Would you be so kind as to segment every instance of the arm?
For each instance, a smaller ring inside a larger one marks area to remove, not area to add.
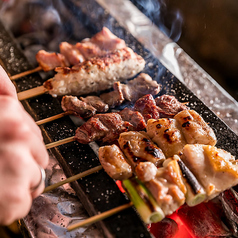
[[[44,188],[44,184],[40,184],[42,185],[34,191],[30,190],[38,184],[41,179],[41,174],[38,165],[42,166],[44,169],[48,163],[48,154],[45,148],[40,130],[32,119],[24,109],[17,99],[17,96],[13,85],[5,72],[0,67],[0,189],[0,224],[7,225],[11,223],[15,220],[24,217],[29,211],[31,206],[32,200],[42,192]]]

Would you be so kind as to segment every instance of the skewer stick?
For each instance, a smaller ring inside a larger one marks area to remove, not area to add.
[[[73,136],[71,137],[69,137],[58,141],[47,144],[46,145],[46,149],[48,149],[58,146],[71,142],[75,141],[75,137]]]
[[[79,179],[84,177],[101,170],[103,167],[100,165],[95,167],[78,174],[68,178],[64,180],[57,183],[51,185],[45,188],[43,192],[44,193],[48,192],[61,186],[67,183],[70,183],[75,181]]]
[[[118,207],[114,208],[110,210],[94,216],[87,219],[81,222],[68,226],[67,229],[69,231],[71,231],[77,228],[84,226],[89,225],[102,220],[119,212],[128,208],[132,207],[133,205],[133,203],[131,201],[130,203],[122,205]]]
[[[47,90],[43,85],[41,86],[39,86],[22,92],[20,92],[16,95],[18,95],[18,99],[21,100],[19,101],[31,98],[45,93],[48,92],[48,88]]]
[[[63,112],[61,113],[47,118],[37,121],[36,122],[37,125],[42,125],[42,124],[50,122],[63,117],[68,115],[72,115],[74,113],[71,111],[65,111],[67,112]]]
[[[34,69],[28,70],[24,72],[11,76],[10,77],[11,80],[15,80],[22,77],[26,76],[33,73],[38,72],[42,70],[42,68],[43,67],[39,66]]]

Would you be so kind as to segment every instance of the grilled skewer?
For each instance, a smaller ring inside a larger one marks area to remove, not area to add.
[[[121,39],[116,36],[107,28],[103,26],[103,29],[91,38],[87,38],[78,43],[74,45],[70,44],[66,42],[63,42],[59,45],[60,53],[52,52],[47,52],[41,49],[36,55],[36,59],[39,65],[39,66],[34,69],[30,70],[11,76],[10,77],[11,80],[15,80],[17,79],[42,70],[47,71],[53,70],[57,67],[62,67],[75,65],[96,56],[100,56],[110,51],[114,51],[118,49],[121,49],[126,47],[125,41]]]
[[[70,68],[66,67],[58,67],[56,70],[57,74],[53,78],[48,80],[41,86],[28,90],[18,93],[18,99],[22,100],[38,95],[43,94],[46,92],[50,93],[52,96],[73,95],[81,95],[90,93],[102,90],[108,89],[112,86],[114,82],[119,81],[124,81],[128,79],[133,77],[141,71],[142,71],[145,65],[145,62],[143,58],[135,53],[134,51],[127,47],[108,54],[101,57],[96,57],[85,61],[81,63]]]

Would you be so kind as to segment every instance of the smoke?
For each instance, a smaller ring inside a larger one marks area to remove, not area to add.
[[[167,8],[166,2],[163,0],[131,0],[145,15],[151,19],[153,23],[159,27],[161,31],[175,42],[177,42],[180,38],[182,32],[182,28],[183,20],[181,15],[179,11],[178,10],[174,11],[169,11]]]

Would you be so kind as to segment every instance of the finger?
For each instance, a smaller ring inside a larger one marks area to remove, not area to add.
[[[30,192],[32,196],[33,199],[40,195],[43,191],[45,187],[45,170],[41,167],[37,165],[38,169],[38,171],[34,173],[37,174],[36,178],[35,178],[30,187]]]

